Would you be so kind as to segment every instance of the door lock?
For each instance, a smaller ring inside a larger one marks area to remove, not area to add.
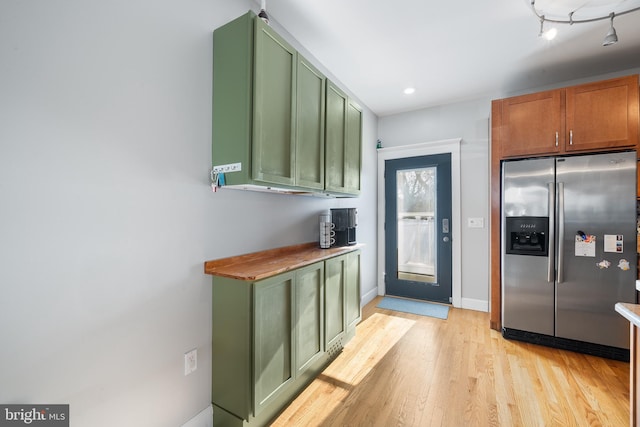
[[[449,242],[449,240],[450,240],[448,236],[444,236],[446,237],[443,237],[443,241],[445,242]]]

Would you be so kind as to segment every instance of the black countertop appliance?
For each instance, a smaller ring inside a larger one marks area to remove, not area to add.
[[[357,208],[336,208],[331,210],[331,221],[334,225],[335,237],[335,243],[331,246],[344,246],[356,244]]]

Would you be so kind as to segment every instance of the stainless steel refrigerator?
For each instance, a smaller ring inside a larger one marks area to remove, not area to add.
[[[616,302],[636,303],[636,152],[623,152],[592,155],[541,158],[507,161],[502,164],[502,324],[505,337],[619,359],[628,359],[629,337],[629,323],[613,310]]]

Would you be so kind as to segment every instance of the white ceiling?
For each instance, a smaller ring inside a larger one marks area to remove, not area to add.
[[[556,83],[640,67],[640,11],[616,17],[614,23],[619,39],[617,44],[603,48],[602,41],[609,28],[609,20],[584,24],[558,25],[558,36],[552,42],[539,37],[540,23],[530,8],[530,0],[267,0],[267,10],[271,18],[283,27],[357,97],[379,116],[498,94],[509,94]],[[413,95],[404,95],[403,90],[410,85],[417,89]],[[635,0],[608,0],[626,5]],[[579,0],[584,3],[604,0]]]

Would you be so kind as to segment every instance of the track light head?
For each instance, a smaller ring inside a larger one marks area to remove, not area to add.
[[[603,46],[607,46],[612,45],[618,42],[618,39],[616,31],[613,25],[613,21],[615,14],[611,12],[610,16],[611,22],[610,28],[603,42]]]

